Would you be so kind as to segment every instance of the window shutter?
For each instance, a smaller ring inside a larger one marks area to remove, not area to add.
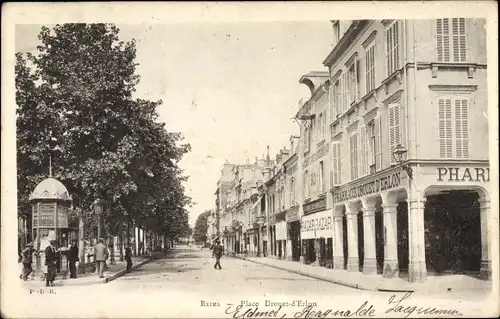
[[[450,62],[450,32],[449,19],[436,19],[437,53],[437,58],[438,62]]]
[[[343,144],[339,143],[337,145],[337,161],[338,179],[338,183],[341,184],[342,182],[342,163],[343,159],[342,154],[342,145]]]
[[[443,19],[437,19],[436,22],[436,28],[437,50],[437,61],[439,62],[443,62]]]
[[[392,71],[392,61],[391,57],[392,39],[392,28],[390,28],[386,30],[386,65],[387,75],[390,75]]]
[[[469,158],[468,135],[468,113],[467,100],[463,99],[456,99],[455,102],[455,128],[456,150],[456,158]]]
[[[467,56],[466,51],[467,53],[466,36],[466,23],[465,18],[460,18],[459,21],[459,40],[460,56],[460,60],[461,62],[465,62],[467,60]]]
[[[360,169],[359,167],[360,176],[363,176],[367,174],[367,158],[368,160],[367,153],[367,146],[366,129],[365,127],[361,127],[360,132],[360,146],[359,151],[360,149],[360,156],[359,154],[360,160]]]
[[[453,156],[452,151],[452,128],[451,99],[438,99],[438,116],[439,122],[438,126],[439,132],[439,150],[441,158],[450,158]]]
[[[396,138],[397,140],[396,133],[396,122],[395,117],[396,119],[396,113],[394,105],[389,105],[388,111],[389,113],[388,125],[389,131],[389,150],[390,164],[394,163],[394,159],[392,153],[396,144]]]
[[[382,168],[382,118],[378,117],[376,121],[376,148],[377,146],[376,153],[376,169],[379,170]]]

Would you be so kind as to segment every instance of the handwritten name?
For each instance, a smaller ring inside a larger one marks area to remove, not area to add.
[[[259,311],[259,306],[251,307],[245,307],[241,304],[236,306],[232,304],[227,304],[227,309],[226,307],[225,313],[232,316],[234,318],[285,318],[287,313],[281,313],[282,306],[269,310]]]
[[[403,302],[404,300],[409,298],[412,294],[412,292],[408,292],[400,299],[396,299],[396,295],[391,296],[389,299],[389,304],[390,308],[385,311],[386,314],[394,314],[398,313],[407,315],[404,317],[407,318],[414,313],[418,315],[422,315],[443,316],[462,316],[461,313],[454,309],[439,309],[432,307],[422,307],[405,305]]]

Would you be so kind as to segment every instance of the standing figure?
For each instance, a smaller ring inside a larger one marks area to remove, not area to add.
[[[45,250],[45,264],[47,267],[46,282],[46,286],[52,286],[56,276],[56,270],[58,258],[58,255],[57,250],[55,246],[56,242],[55,240],[51,240],[49,245]]]
[[[35,251],[33,247],[33,243],[28,243],[26,248],[22,251],[22,256],[23,270],[21,276],[22,279],[26,281],[31,273],[32,271],[32,258],[33,254]]]
[[[99,275],[100,278],[104,278],[103,271],[104,273],[105,262],[109,257],[109,252],[107,248],[104,244],[104,240],[100,237],[99,242],[95,247],[95,251],[94,252],[96,263],[97,271]]]
[[[216,263],[214,265],[214,269],[217,269],[217,265],[219,267],[218,270],[222,269],[221,265],[220,264],[220,258],[222,257],[223,251],[223,247],[221,246],[219,241],[216,241],[216,244],[213,249],[213,257],[217,258],[216,259]]]
[[[125,251],[125,258],[127,265],[127,272],[129,272],[131,271],[132,263],[132,258],[131,260],[132,255],[132,251],[130,247],[131,245],[129,242],[126,246]]]
[[[70,248],[68,253],[68,257],[70,274],[70,278],[77,278],[76,263],[79,259],[79,252],[78,247],[76,243],[76,240],[73,240]]]

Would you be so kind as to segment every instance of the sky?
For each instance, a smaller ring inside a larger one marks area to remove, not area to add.
[[[264,155],[269,144],[272,158],[280,148],[289,146],[289,136],[299,132],[298,125],[291,119],[298,110],[298,103],[301,98],[310,96],[309,88],[298,82],[301,76],[311,71],[327,71],[322,63],[332,48],[333,34],[329,20],[321,22],[279,22],[191,23],[117,25],[120,29],[120,40],[128,41],[135,37],[137,41],[137,73],[141,78],[135,97],[152,100],[162,100],[163,104],[159,108],[160,120],[165,122],[168,130],[182,133],[192,149],[179,164],[189,178],[185,185],[186,193],[196,203],[190,210],[190,225],[194,225],[199,214],[206,210],[215,208],[215,191],[223,163],[227,160],[231,163],[242,164]],[[16,25],[16,52],[33,52],[39,43],[37,36],[42,25]]]

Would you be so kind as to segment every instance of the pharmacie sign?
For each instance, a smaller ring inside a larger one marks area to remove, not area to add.
[[[364,196],[395,188],[401,186],[401,171],[399,171],[376,179],[362,184],[342,189],[334,193],[334,202],[340,202]]]

